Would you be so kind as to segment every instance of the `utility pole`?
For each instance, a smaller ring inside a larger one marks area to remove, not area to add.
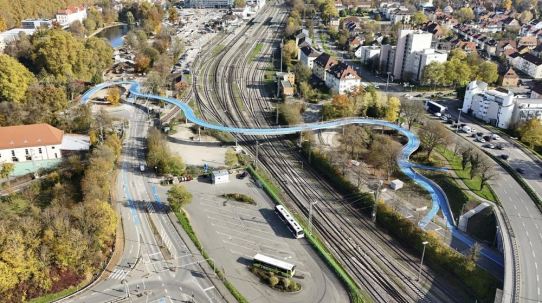
[[[200,132],[201,128],[202,127],[198,126],[198,132],[199,142],[201,142],[201,133]]]
[[[419,272],[418,278],[418,282],[420,281],[421,277],[422,270],[424,257],[426,246],[428,243],[429,242],[425,241],[421,243],[423,244],[423,249],[421,261]]]
[[[383,182],[381,179],[378,184],[377,190],[375,192],[375,202],[373,206],[372,215],[372,221],[375,222],[376,222],[377,207],[378,199],[378,198],[380,194],[381,188],[383,184]]]
[[[386,91],[388,91],[389,81],[390,73],[392,72],[387,72],[387,80],[386,87]]]
[[[276,123],[278,126],[279,120],[279,106],[278,101],[277,99],[276,112]]]
[[[456,132],[455,130],[456,134],[457,135],[460,124],[460,122],[462,110],[463,109],[459,108],[459,115],[457,123]]]
[[[309,234],[312,234],[312,219],[313,205],[317,204],[318,202],[316,201],[311,203],[310,202],[309,213]]]
[[[283,56],[282,54],[283,44],[283,40],[282,38],[280,45],[280,53],[281,57],[280,66],[280,70],[282,73],[282,59],[283,61],[282,57]]]

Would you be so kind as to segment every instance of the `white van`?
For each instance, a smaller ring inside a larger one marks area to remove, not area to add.
[[[140,171],[143,172],[145,171],[145,166],[143,165],[140,166]]]
[[[466,133],[470,133],[472,131],[471,127],[467,126],[464,126],[461,130]]]

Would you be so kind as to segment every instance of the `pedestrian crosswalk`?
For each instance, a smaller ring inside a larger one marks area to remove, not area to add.
[[[128,270],[127,270],[123,268],[116,268],[111,274],[109,277],[110,278],[120,280],[124,279],[127,274],[128,274]]]

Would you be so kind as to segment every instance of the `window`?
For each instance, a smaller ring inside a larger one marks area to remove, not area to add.
[[[15,153],[13,149],[11,152],[12,153],[12,157],[15,157]]]
[[[29,155],[29,150],[27,149],[25,149],[25,154],[28,155]]]
[[[50,148],[55,149],[55,147],[53,146]]]
[[[42,148],[38,148],[39,154],[42,154]]]

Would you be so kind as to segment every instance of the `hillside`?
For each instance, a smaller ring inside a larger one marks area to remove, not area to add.
[[[96,0],[44,0],[40,1],[32,0],[0,0],[0,16],[5,20],[8,29],[15,27],[20,26],[20,21],[27,18],[35,18],[39,17],[46,18],[54,18],[57,10],[65,8],[67,5],[86,4],[93,4],[100,1]]]

